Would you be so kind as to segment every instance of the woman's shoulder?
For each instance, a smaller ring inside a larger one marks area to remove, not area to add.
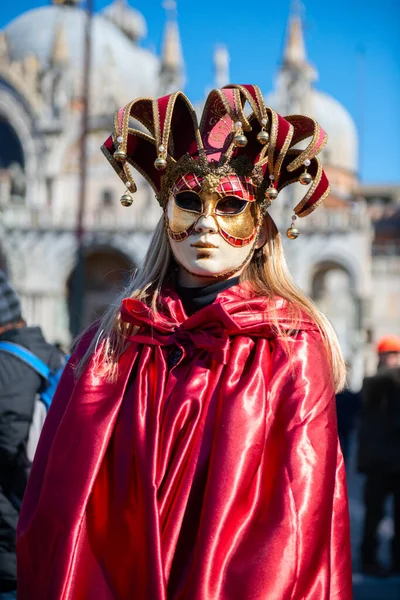
[[[246,306],[247,315],[237,314],[240,319],[257,325],[258,332],[271,340],[274,351],[274,356],[281,356],[284,362],[289,356],[291,365],[297,360],[300,371],[306,367],[313,369],[314,367],[330,379],[333,372],[335,388],[340,390],[343,385],[345,378],[345,367],[336,333],[326,317],[304,296],[302,301],[297,301],[295,297],[289,300],[278,295],[260,295],[245,283],[230,289],[236,300],[242,299],[238,306]]]
[[[295,335],[300,331],[314,332],[317,338],[321,336],[316,322],[300,303],[292,302],[278,295],[263,295],[254,290],[249,282],[243,282],[227,290],[220,295],[220,299],[227,309],[233,309],[234,312],[250,312],[253,320],[256,319],[263,323],[271,325],[278,335]]]

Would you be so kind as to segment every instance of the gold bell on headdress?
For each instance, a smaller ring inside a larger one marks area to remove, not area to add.
[[[126,154],[121,147],[118,147],[118,148],[114,153],[113,157],[118,161],[120,162],[124,162],[125,161],[127,156]]]
[[[120,200],[121,204],[125,207],[127,207],[131,206],[133,202],[133,198],[131,194],[127,192],[126,192],[121,196]]]
[[[159,157],[158,156],[154,162],[154,165],[157,170],[163,170],[166,168],[167,164],[167,163],[166,159],[160,156]]]
[[[243,133],[242,127],[242,123],[241,121],[237,121],[234,125],[234,129],[236,130],[236,133],[233,139],[234,145],[241,148],[246,146],[248,141],[246,137]]]
[[[306,171],[302,173],[299,178],[299,182],[303,185],[309,185],[312,181],[312,176]]]
[[[299,232],[297,228],[295,227],[293,223],[292,223],[291,227],[287,230],[286,234],[288,238],[293,240],[297,238],[299,236]]]
[[[239,133],[234,136],[234,145],[241,148],[246,146],[248,142],[247,138],[246,137],[243,133]]]
[[[271,187],[268,188],[265,193],[265,197],[269,199],[268,200],[272,201],[276,199],[278,195],[278,193],[277,189],[271,186]]]
[[[265,145],[268,143],[269,139],[269,134],[263,129],[258,133],[257,138],[258,142],[263,145]]]

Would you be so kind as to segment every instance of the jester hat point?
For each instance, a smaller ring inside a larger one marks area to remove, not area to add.
[[[193,106],[185,94],[179,91],[155,100],[148,98],[137,98],[114,114],[114,131],[102,147],[102,151],[128,189],[120,201],[125,205],[133,204],[132,194],[137,190],[130,167],[140,172],[154,190],[159,203],[165,211],[169,196],[184,187],[205,189],[225,195],[236,195],[250,201],[257,201],[264,210],[275,200],[281,190],[291,183],[298,182],[308,186],[305,195],[294,208],[295,217],[304,217],[313,211],[329,194],[329,183],[317,155],[326,144],[327,135],[313,118],[301,115],[281,116],[265,104],[260,90],[257,86],[232,84],[211,91],[206,101],[200,123]],[[308,139],[307,147],[300,149],[294,147]],[[139,123],[139,128],[132,127],[134,119]],[[247,106],[247,102],[250,106],[250,115]]]

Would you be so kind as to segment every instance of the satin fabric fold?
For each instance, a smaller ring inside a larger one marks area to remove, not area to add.
[[[121,317],[139,328],[121,358],[118,382],[109,384],[93,370],[93,359],[75,384],[72,366],[85,351],[85,341],[77,350],[59,388],[43,432],[23,505],[18,534],[19,600],[322,600],[351,599],[351,568],[348,515],[343,463],[337,441],[335,401],[326,353],[315,325],[304,317],[289,338],[280,339],[271,320],[273,312],[283,328],[291,326],[285,302],[253,297],[244,284],[222,292],[214,303],[187,318],[174,291],[164,292],[162,313],[157,316],[139,300],[124,300]],[[175,348],[180,349],[180,360],[171,367],[168,359]]]

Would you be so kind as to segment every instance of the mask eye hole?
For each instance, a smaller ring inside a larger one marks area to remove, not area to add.
[[[175,197],[175,202],[178,207],[184,210],[198,213],[202,213],[202,203],[199,195],[194,192],[188,191],[178,193]]]
[[[219,200],[216,207],[216,213],[222,215],[235,215],[241,213],[246,207],[248,203],[247,201],[235,196],[226,196]]]

